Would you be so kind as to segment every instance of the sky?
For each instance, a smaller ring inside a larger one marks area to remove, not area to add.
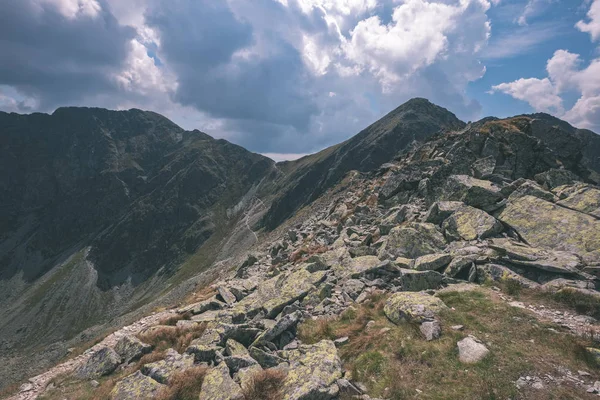
[[[50,112],[61,106],[87,106],[121,109],[137,108],[159,112],[186,129],[199,129],[215,137],[223,138],[278,160],[296,158],[347,139],[412,97],[424,97],[448,109],[466,122],[492,115],[500,117],[540,111],[550,113],[576,126],[600,132],[600,0],[82,0],[3,0],[0,4],[0,111],[23,113]]]

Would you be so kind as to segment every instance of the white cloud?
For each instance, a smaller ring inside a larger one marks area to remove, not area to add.
[[[589,19],[589,23],[582,20],[577,23],[576,26],[580,31],[589,33],[593,41],[600,40],[600,0],[594,0],[587,14],[587,18]]]
[[[562,31],[561,27],[553,21],[552,24],[545,24],[525,27],[512,30],[503,35],[492,37],[489,44],[482,52],[483,59],[504,59],[528,53],[536,48],[540,44],[560,35]]]
[[[600,58],[592,60],[587,67],[581,68],[582,61],[579,55],[571,53],[565,50],[557,50],[547,64],[548,78],[540,79],[535,78],[523,79],[508,83],[504,83],[492,87],[492,92],[500,91],[520,100],[528,102],[536,111],[551,112],[577,126],[600,131]],[[569,110],[565,112],[562,106],[563,101],[561,95],[568,92],[577,92],[580,97],[574,106]]]
[[[524,79],[522,78],[513,82],[500,84],[492,87],[492,92],[499,91],[512,96],[517,99],[528,102],[532,107],[538,111],[553,113],[563,113],[562,99],[559,97],[556,89],[548,78],[541,79],[533,78]]]
[[[97,0],[34,0],[39,6],[50,5],[57,9],[65,18],[74,19],[80,17],[89,17],[94,18],[99,14],[102,9]]]
[[[519,17],[518,17],[516,21],[519,25],[524,26],[528,25],[528,20],[537,16],[543,13],[550,3],[554,2],[556,0],[528,0],[528,1]]]

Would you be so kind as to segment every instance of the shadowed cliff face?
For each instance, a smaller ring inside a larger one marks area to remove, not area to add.
[[[227,207],[233,204],[270,169],[273,161],[221,140],[216,140],[199,131],[187,132],[158,114],[136,110],[117,112],[98,109],[68,108],[57,110],[53,115],[37,114],[27,116],[0,113],[0,199],[0,220],[5,221],[0,227],[0,279],[9,279],[19,272],[26,281],[31,282],[47,271],[58,261],[62,253],[73,247],[92,246],[90,257],[99,273],[99,285],[106,288],[121,284],[130,277],[135,284],[149,277],[161,267],[174,262],[185,253],[192,253],[213,233],[215,224],[211,208],[219,205]]]

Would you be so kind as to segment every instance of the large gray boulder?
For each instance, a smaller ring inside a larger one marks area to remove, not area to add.
[[[389,234],[385,245],[381,251],[386,253],[394,258],[398,257],[417,258],[428,254],[439,253],[446,247],[446,241],[444,237],[435,225],[428,223],[419,223],[413,222],[392,229]]]
[[[475,337],[470,335],[470,336],[458,342],[457,343],[459,354],[459,358],[460,362],[467,364],[473,364],[478,362],[484,359],[489,353],[489,349]]]
[[[470,206],[490,212],[499,208],[502,204],[504,197],[499,188],[491,182],[484,180],[477,179],[467,175],[452,175],[447,179],[442,197],[446,200],[461,201]]]
[[[401,292],[394,294],[388,298],[384,307],[384,313],[394,324],[399,324],[405,321],[411,321],[422,322],[435,319],[436,315],[447,308],[444,302],[440,299],[423,292]]]
[[[88,360],[75,371],[75,376],[82,379],[91,379],[101,377],[110,374],[118,367],[121,362],[121,357],[111,348],[107,347],[103,347],[92,355]]]
[[[152,351],[152,346],[148,344],[144,343],[136,337],[130,335],[126,335],[121,338],[117,343],[114,349],[116,352],[122,359],[124,363],[129,363],[137,360],[146,354]]]
[[[493,236],[499,233],[503,230],[502,224],[493,217],[485,212],[476,208],[468,206],[463,206],[457,210],[448,218],[444,222],[442,226],[447,239],[452,240],[463,240],[470,241],[478,239],[482,239]]]
[[[230,376],[230,372],[227,366],[223,362],[217,366],[209,370],[205,376],[199,396],[199,400],[243,400],[244,396],[240,387]]]
[[[155,398],[160,391],[168,386],[159,383],[150,377],[144,375],[139,371],[136,372],[117,382],[110,395],[112,400],[134,400]]]
[[[329,340],[324,340],[313,345],[301,345],[298,349],[283,352],[289,363],[289,371],[282,386],[283,400],[309,400],[313,399],[324,400],[335,399],[339,391],[336,381],[342,377],[342,369],[341,362],[337,354],[337,349],[334,343]]]

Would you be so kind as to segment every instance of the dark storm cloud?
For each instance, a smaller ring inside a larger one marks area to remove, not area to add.
[[[70,18],[62,14],[53,6],[48,4],[40,5],[28,0],[4,0],[0,15],[0,84],[9,85],[27,95],[38,99],[40,110],[50,110],[57,105],[76,104],[87,96],[103,94],[115,89],[110,73],[118,72],[127,55],[129,42],[135,35],[135,29],[121,26],[115,18],[107,11],[104,2],[98,1],[102,9],[96,17],[82,16]]]
[[[317,111],[310,92],[302,60],[296,49],[274,35],[268,38],[268,49],[259,49],[258,54],[251,48],[257,43],[252,28],[246,23],[236,18],[225,2],[186,0],[178,0],[149,10],[146,15],[147,24],[157,30],[161,38],[161,55],[176,74],[179,86],[174,98],[179,103],[193,106],[218,118],[253,121],[264,124],[282,124],[281,130],[291,127],[302,130],[307,128],[311,115]],[[263,50],[269,52],[263,56],[259,53]],[[248,50],[245,54],[234,54]]]

